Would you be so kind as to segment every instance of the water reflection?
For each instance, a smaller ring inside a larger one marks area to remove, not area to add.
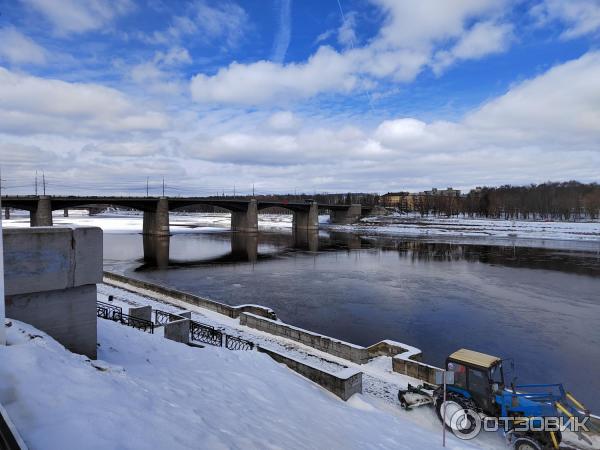
[[[291,234],[271,233],[253,233],[232,232],[204,234],[180,234],[169,237],[143,235],[143,264],[135,270],[164,270],[170,268],[220,264],[257,263],[298,251],[316,253],[322,252],[366,250],[380,252],[395,252],[401,258],[414,262],[452,262],[463,261],[519,268],[550,270],[596,276],[600,274],[600,256],[579,251],[509,246],[499,246],[435,242],[418,239],[380,238],[366,238],[356,234],[336,232],[300,231]],[[120,235],[118,252],[123,253],[122,245],[127,245],[123,240],[124,235]],[[107,252],[116,252],[110,245]]]

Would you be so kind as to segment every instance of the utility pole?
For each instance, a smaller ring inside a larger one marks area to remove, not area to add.
[[[254,199],[255,195],[255,189],[254,184],[253,182],[252,189],[252,196]]]
[[[236,195],[235,184],[233,186],[233,197],[235,198]]]
[[[149,197],[149,177],[147,177],[146,189],[147,193],[147,197]]]
[[[38,196],[38,172],[36,169],[35,174],[35,195]]]
[[[163,176],[162,183],[162,195],[164,198],[165,194],[165,181]]]
[[[46,186],[45,177],[45,173],[44,171],[42,175],[43,181],[43,195],[46,196]]]

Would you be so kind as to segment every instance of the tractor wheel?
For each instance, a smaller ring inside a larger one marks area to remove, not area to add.
[[[526,436],[522,436],[524,437],[519,437],[514,441],[513,446],[514,450],[542,450],[543,448],[542,444],[537,440],[532,437]]]
[[[460,433],[466,435],[470,433],[476,428],[477,424],[471,414],[475,413],[476,409],[475,403],[470,399],[468,399],[461,395],[454,393],[447,393],[446,400],[446,415],[445,426],[451,431]],[[436,411],[439,419],[443,424],[444,420],[444,402],[441,396],[436,403]],[[464,412],[457,418],[451,419],[457,414],[461,414],[460,411]],[[468,414],[467,411],[473,411]]]

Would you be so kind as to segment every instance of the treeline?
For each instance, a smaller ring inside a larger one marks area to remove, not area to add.
[[[505,218],[503,219],[567,220],[598,219],[600,212],[600,186],[596,183],[586,184],[573,181],[567,182],[550,182],[537,185],[519,186],[506,185],[498,187],[486,187],[476,191],[471,191],[467,196],[451,198],[431,197],[421,198],[416,209],[423,215],[434,214],[442,214],[448,216],[461,214],[472,217]]]

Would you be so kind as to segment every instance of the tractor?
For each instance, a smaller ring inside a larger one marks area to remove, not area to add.
[[[482,417],[505,418],[501,424],[506,440],[516,450],[535,450],[558,449],[562,436],[558,425],[552,432],[543,426],[545,418],[557,418],[563,415],[572,420],[578,421],[582,418],[586,426],[592,426],[585,417],[590,417],[587,409],[559,384],[539,384],[515,385],[514,379],[508,388],[505,381],[503,363],[507,361],[497,357],[466,349],[459,349],[446,359],[445,371],[453,373],[453,381],[447,385],[444,402],[444,390],[442,386],[425,383],[419,386],[408,385],[407,389],[399,391],[398,396],[401,406],[408,410],[414,407],[428,404],[434,406],[440,420],[456,434],[470,435]],[[579,438],[591,443],[585,435],[578,433]]]

